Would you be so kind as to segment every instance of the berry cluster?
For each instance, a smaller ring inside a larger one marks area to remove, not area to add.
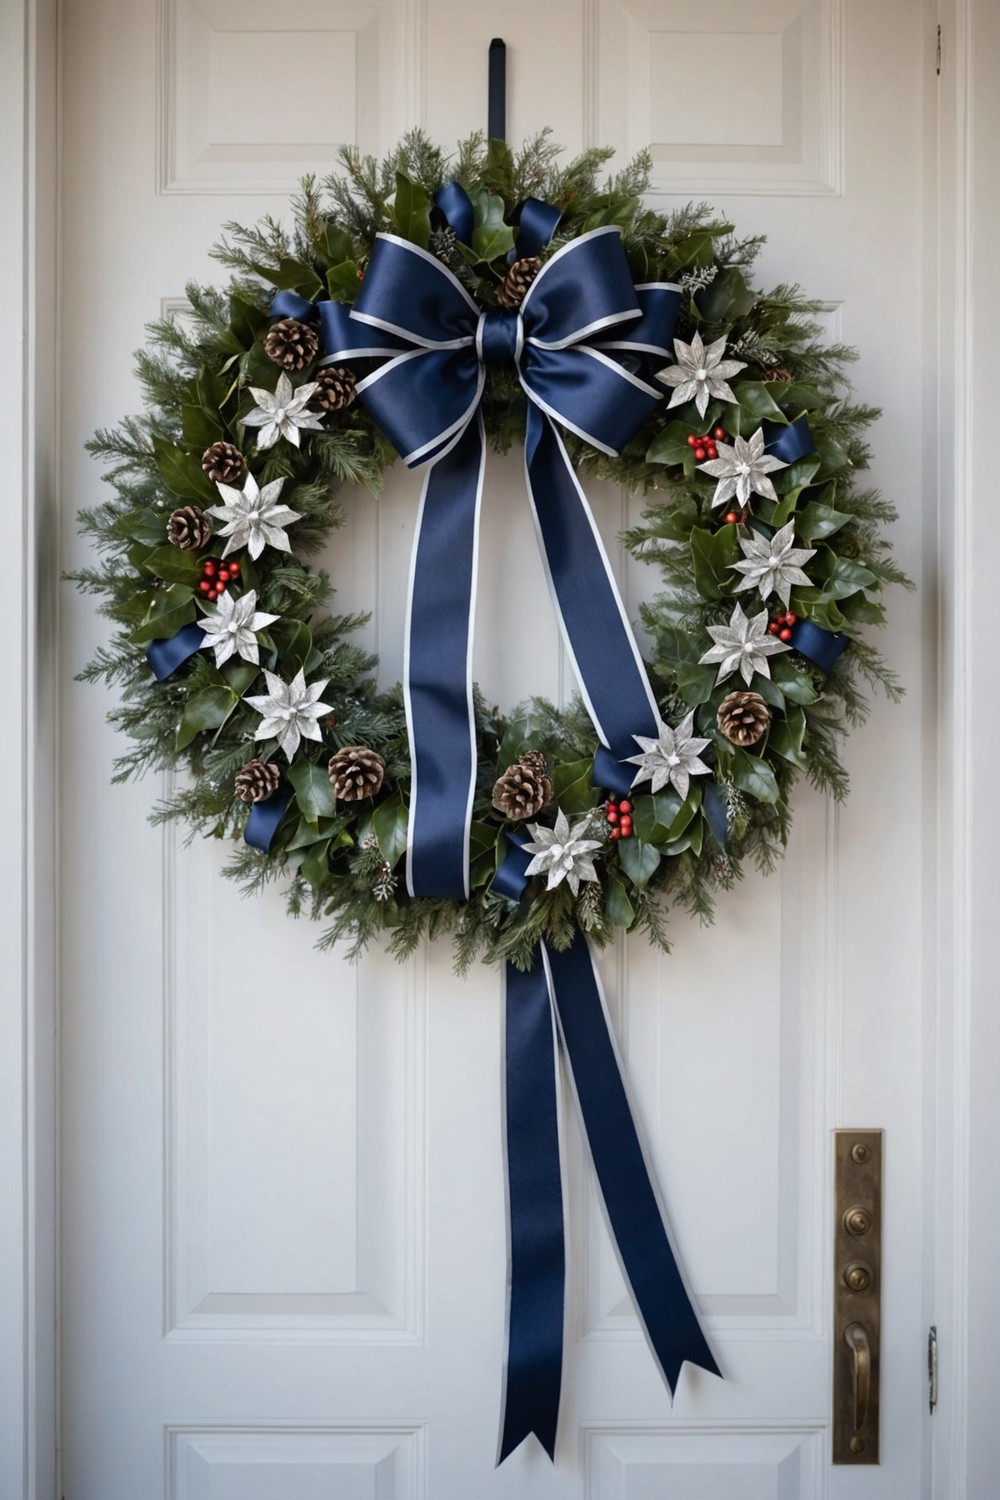
[[[611,825],[610,832],[610,837],[615,840],[632,836],[633,832],[632,811],[632,803],[627,799],[619,799],[615,794],[609,793],[605,806],[605,814],[607,822]]]
[[[716,444],[719,441],[726,441],[728,437],[726,429],[721,426],[716,426],[711,433],[699,436],[695,434],[689,434],[686,441],[688,446],[692,448],[695,461],[699,463],[716,459],[718,455]]]
[[[231,579],[239,578],[240,566],[237,561],[221,562],[208,558],[202,563],[202,577],[198,585],[199,592],[205,596],[207,600],[214,602],[225,590]]]
[[[797,623],[798,617],[794,612],[786,612],[773,617],[768,627],[769,633],[777,636],[784,643],[789,643],[792,638],[792,627]]]

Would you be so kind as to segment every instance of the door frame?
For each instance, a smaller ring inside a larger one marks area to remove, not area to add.
[[[991,1395],[1000,1376],[1000,1343],[979,1311],[992,1307],[1000,1205],[993,1183],[1000,1146],[1000,1007],[993,1002],[1000,965],[1000,922],[987,920],[993,850],[1000,842],[1000,811],[991,747],[1000,742],[1000,692],[985,703],[973,684],[990,681],[991,559],[975,540],[986,535],[993,476],[972,438],[995,424],[1000,385],[987,331],[1000,328],[1000,291],[990,261],[1000,229],[1000,184],[993,169],[994,144],[1000,143],[1000,11],[991,0],[914,0],[915,20],[927,34],[927,128],[925,140],[926,382],[922,417],[928,492],[924,497],[928,587],[937,587],[936,652],[928,651],[925,732],[930,746],[926,792],[938,809],[930,823],[925,878],[924,1081],[929,1101],[924,1135],[926,1218],[924,1303],[940,1339],[940,1400],[934,1422],[926,1424],[926,1492],[936,1500],[974,1500],[990,1491],[1000,1464],[1000,1443]],[[0,786],[20,795],[0,850],[0,1250],[0,1493],[25,1500],[58,1500],[57,1255],[57,913],[55,909],[58,815],[58,356],[60,0],[9,0],[0,10],[0,156],[0,283],[8,290],[6,315],[19,325],[21,358],[0,366],[0,449],[14,469],[7,488],[21,503],[10,524],[8,555],[19,568],[0,593],[0,636],[16,659],[22,686],[0,741]],[[940,78],[935,69],[935,33],[942,27]]]

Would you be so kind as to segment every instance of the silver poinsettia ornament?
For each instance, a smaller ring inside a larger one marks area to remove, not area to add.
[[[657,372],[657,378],[674,387],[668,409],[694,399],[699,415],[704,416],[711,397],[733,404],[737,399],[728,384],[728,380],[746,366],[743,362],[724,358],[727,340],[723,337],[706,346],[697,331],[689,344],[675,338],[673,342],[676,363]]]
[[[259,664],[259,647],[256,637],[256,632],[275,622],[279,616],[257,611],[257,593],[252,589],[237,598],[225,591],[216,599],[215,610],[196,622],[206,632],[203,649],[214,649],[216,666],[220,667],[235,654],[253,664]]]
[[[226,504],[207,509],[207,514],[224,523],[219,534],[228,538],[223,554],[224,558],[232,552],[247,548],[252,559],[257,560],[266,545],[290,553],[290,543],[283,529],[293,521],[301,519],[301,514],[278,502],[285,481],[283,477],[273,481],[260,488],[252,474],[248,474],[242,491],[218,482],[217,487]]]
[[[599,880],[593,862],[593,852],[601,847],[601,840],[587,837],[592,822],[589,816],[576,819],[571,825],[563,810],[558,811],[554,828],[549,828],[539,824],[528,824],[529,831],[534,837],[523,846],[533,857],[526,870],[527,875],[547,873],[547,889],[552,890],[566,879],[574,896],[578,893],[580,880],[595,882]]]
[[[716,442],[718,457],[697,465],[700,469],[718,480],[712,502],[714,508],[735,497],[740,505],[748,505],[752,492],[772,500],[778,499],[768,474],[789,465],[765,451],[765,441],[762,428],[758,429],[749,440],[736,436],[731,444],[721,441]]]
[[[280,435],[299,448],[301,430],[322,430],[322,416],[305,409],[317,389],[317,382],[308,382],[294,389],[288,376],[282,372],[278,379],[274,394],[263,388],[250,388],[251,394],[258,404],[242,421],[244,426],[261,428],[256,445],[262,450],[274,446]]]
[[[768,538],[753,532],[746,538],[739,538],[744,559],[730,566],[744,575],[736,588],[737,593],[758,587],[761,599],[765,600],[773,593],[777,593],[783,604],[788,608],[792,586],[811,587],[811,581],[802,569],[802,564],[815,555],[816,549],[794,547],[794,521],[790,521]]]
[[[670,784],[681,798],[687,798],[691,775],[710,774],[710,768],[700,758],[700,754],[710,743],[710,739],[695,736],[693,732],[694,710],[688,713],[677,727],[673,728],[661,722],[657,739],[633,735],[643,753],[627,758],[627,762],[640,766],[632,783],[633,788],[646,781],[651,782],[651,791],[654,795]]]
[[[728,626],[708,626],[708,631],[715,643],[700,659],[700,664],[720,664],[716,682],[721,682],[738,671],[749,686],[755,672],[770,678],[768,657],[791,648],[768,632],[768,618],[766,609],[748,619],[740,604],[736,603]]]
[[[293,759],[302,738],[322,743],[322,733],[317,722],[322,716],[332,712],[331,706],[319,700],[329,678],[306,686],[303,669],[297,673],[290,684],[276,674],[265,670],[268,694],[248,696],[245,700],[263,717],[255,735],[257,739],[275,738],[289,761]]]

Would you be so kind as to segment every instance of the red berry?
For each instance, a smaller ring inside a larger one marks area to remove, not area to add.
[[[769,624],[768,629],[769,633],[776,635],[778,634],[781,627],[778,621],[773,621]]]
[[[620,839],[622,836],[622,830],[618,827],[613,827],[610,831],[610,835],[611,839],[616,840]]]
[[[785,614],[785,623],[789,626],[794,626],[797,622],[797,615],[791,611]]]
[[[623,819],[621,825],[621,833],[623,837],[628,837],[632,835],[632,823],[631,819]]]
[[[780,629],[779,634],[779,639],[783,642],[787,643],[791,641],[792,637],[792,630],[786,626]]]
[[[739,523],[740,519],[740,514],[734,511],[730,511],[725,514],[724,519],[726,523],[733,524]]]
[[[233,577],[238,577],[240,572],[240,564],[236,561],[231,561],[228,565],[230,573]]]
[[[623,815],[632,813],[632,804],[628,799],[623,799],[618,806],[620,811]]]
[[[200,592],[207,594],[209,594],[211,590],[211,584],[206,580],[202,580],[198,586]]]
[[[699,446],[694,449],[694,454],[695,460],[699,463],[704,462],[708,456],[706,450],[703,446]]]
[[[688,446],[695,447],[698,445],[699,441],[698,437],[693,434],[689,434],[686,440]]]
[[[208,559],[203,563],[203,572],[206,578],[210,578],[216,573],[216,564],[214,560]]]
[[[709,459],[717,459],[718,455],[717,447],[714,442],[711,442],[706,445],[706,449]]]
[[[712,437],[718,441],[722,441],[726,440],[727,434],[726,430],[722,425],[714,427]]]
[[[619,819],[619,811],[614,807],[609,807],[606,812],[607,821],[612,824],[618,823]]]

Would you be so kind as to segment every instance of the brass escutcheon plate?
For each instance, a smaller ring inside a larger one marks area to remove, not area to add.
[[[834,1130],[835,1165],[834,1247],[833,1390],[832,1457],[834,1464],[870,1465],[879,1463],[880,1299],[882,1272],[883,1131],[879,1130]]]

